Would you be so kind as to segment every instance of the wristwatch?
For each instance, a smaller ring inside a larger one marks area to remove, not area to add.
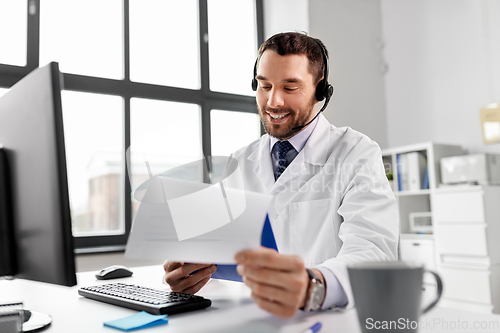
[[[308,312],[310,311],[314,311],[318,310],[321,306],[324,300],[325,294],[325,286],[319,277],[310,270],[306,269],[309,276],[309,284],[306,295],[306,299],[304,307],[301,310]]]

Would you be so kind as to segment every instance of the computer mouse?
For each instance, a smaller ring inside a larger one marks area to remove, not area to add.
[[[114,265],[103,269],[97,274],[95,275],[98,280],[104,280],[120,278],[128,277],[132,276],[133,272],[126,267],[124,266],[118,265]]]

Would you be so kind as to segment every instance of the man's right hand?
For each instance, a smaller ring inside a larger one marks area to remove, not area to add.
[[[172,291],[189,294],[195,294],[208,282],[212,274],[217,270],[217,266],[212,264],[198,264],[166,261],[163,266],[165,271],[165,281],[170,287]]]

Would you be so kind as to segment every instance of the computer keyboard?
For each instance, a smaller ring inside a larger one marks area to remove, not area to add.
[[[79,294],[87,298],[104,302],[140,311],[145,311],[149,313],[158,315],[179,313],[189,311],[201,309],[211,306],[211,301],[200,296],[186,294],[155,289],[134,285],[119,283],[108,284],[88,287],[83,287],[78,290]]]

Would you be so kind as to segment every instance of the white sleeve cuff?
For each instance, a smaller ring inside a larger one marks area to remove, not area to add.
[[[323,310],[336,307],[344,307],[347,305],[348,301],[347,297],[343,289],[335,275],[332,271],[327,268],[323,266],[314,267],[322,273],[325,281],[326,296],[322,307]]]
[[[162,279],[162,284],[167,285],[168,285],[168,282],[167,284],[165,279],[166,277],[166,273],[164,273]]]

